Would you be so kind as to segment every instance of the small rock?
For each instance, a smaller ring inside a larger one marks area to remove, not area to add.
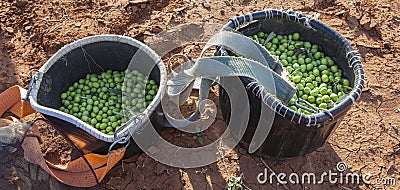
[[[349,11],[343,10],[338,12],[334,15],[338,16],[343,15]]]
[[[238,155],[241,153],[237,153],[232,151],[229,155],[229,158],[232,160],[237,160],[241,157]]]
[[[97,19],[98,22],[103,24],[106,25],[110,24],[111,22],[101,19]]]
[[[23,7],[28,3],[24,0],[17,0],[16,3],[17,7]]]
[[[397,23],[400,23],[400,19],[396,17],[394,17],[393,20],[394,21]]]
[[[210,8],[212,6],[207,2],[202,5],[206,8]]]
[[[144,9],[148,6],[146,4],[141,4],[141,9]]]
[[[390,42],[386,42],[386,40],[383,44],[386,49],[390,49]]]
[[[176,12],[180,12],[186,9],[188,7],[185,6],[183,7],[176,8],[172,11]]]
[[[393,128],[397,136],[399,133],[398,126],[396,125],[392,125]]]
[[[5,28],[7,32],[11,34],[14,33],[14,29],[11,27],[7,27]]]
[[[397,113],[400,113],[400,108],[398,108],[394,111]]]

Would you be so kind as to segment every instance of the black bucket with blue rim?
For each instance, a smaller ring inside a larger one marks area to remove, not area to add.
[[[162,110],[160,102],[165,93],[167,77],[165,66],[157,54],[151,49],[143,43],[129,37],[117,35],[98,35],[87,37],[76,41],[63,47],[46,62],[37,72],[29,99],[32,107],[40,113],[85,152],[90,152],[106,154],[112,144],[123,138],[130,138],[131,129],[136,133],[135,127],[138,131],[144,127],[154,127],[159,131],[163,128],[159,124],[163,117]],[[135,126],[134,117],[127,117],[127,122],[121,124],[121,130],[118,134],[110,135],[104,133],[73,115],[57,110],[62,105],[60,95],[67,90],[70,85],[89,74],[97,74],[107,70],[124,71],[131,68],[135,68],[146,74],[151,79],[155,80],[159,87],[158,91],[150,105],[140,114],[143,116],[140,122]],[[130,157],[142,151],[135,142],[117,144],[116,148],[128,145],[125,157]],[[81,156],[78,154],[72,156]]]
[[[261,31],[267,33],[274,32],[282,35],[291,34],[296,32],[300,33],[301,39],[319,45],[323,52],[334,59],[336,63],[343,72],[343,76],[349,80],[353,89],[338,105],[324,112],[320,112],[309,116],[299,113],[289,108],[285,105],[271,98],[265,102],[267,109],[270,109],[276,113],[273,122],[272,127],[266,139],[255,153],[264,157],[272,159],[287,159],[305,155],[314,151],[323,145],[329,138],[349,111],[351,107],[360,96],[364,82],[364,72],[359,56],[352,48],[345,38],[332,29],[312,17],[305,16],[298,12],[277,10],[265,10],[244,15],[233,18],[224,26],[224,30],[230,30],[237,31],[247,36],[254,35]],[[245,77],[241,77],[241,81],[247,89],[247,93],[250,106],[250,116],[244,136],[241,143],[244,147],[248,148],[253,138],[259,122],[263,122],[263,118],[260,118],[261,106],[264,102],[260,98],[259,93],[254,93],[259,91],[257,84],[248,86],[253,80]],[[220,103],[223,116],[226,122],[229,122],[231,114],[231,103],[227,94],[223,88],[220,88]],[[229,82],[230,78],[221,78],[221,84]],[[228,55],[228,50],[221,49],[221,55]]]

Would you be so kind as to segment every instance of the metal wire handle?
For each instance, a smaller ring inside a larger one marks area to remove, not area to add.
[[[298,99],[295,103],[295,106],[308,111],[314,113],[316,113],[320,111],[321,109],[314,106],[307,101],[303,100],[300,96],[300,95],[298,88],[296,92]],[[304,103],[308,105],[307,106],[311,107],[312,109],[306,107],[300,104],[300,103]]]
[[[114,139],[115,141],[111,144],[109,148],[109,152],[111,152],[111,151],[116,144],[125,144],[126,142],[125,148],[127,148],[129,146],[131,137],[132,137],[135,132],[138,133],[140,133],[143,128],[142,129],[138,131],[138,129],[143,123],[143,117],[147,116],[146,115],[142,113],[139,113],[131,118],[131,119],[120,127],[116,129],[114,135]],[[128,136],[119,137],[118,134],[124,130],[126,129],[130,132],[126,135]]]
[[[31,78],[30,81],[27,91],[26,95],[23,99],[24,101],[28,101],[29,100],[29,96],[32,90],[33,86],[36,81],[37,74],[39,73],[39,70],[35,69],[31,69],[33,70],[30,70],[29,74]]]
[[[299,90],[298,89],[296,93],[298,97],[298,99],[295,103],[295,106],[308,111],[314,113],[312,114],[317,113],[318,113],[322,111],[323,112],[327,114],[331,117],[331,120],[334,120],[334,118],[333,114],[326,109],[320,108],[314,106],[310,103],[307,101],[302,99],[299,94]],[[304,106],[299,103],[303,103],[307,104],[307,106],[311,107],[311,109]]]

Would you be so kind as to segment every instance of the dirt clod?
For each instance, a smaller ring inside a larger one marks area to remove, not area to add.
[[[12,27],[8,27],[7,26],[6,31],[11,34],[14,33],[14,29]]]

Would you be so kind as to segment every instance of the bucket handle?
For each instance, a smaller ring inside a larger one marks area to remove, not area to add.
[[[37,76],[39,72],[39,70],[35,69],[31,69],[33,70],[30,70],[29,74],[31,79],[30,80],[30,81],[25,97],[22,98],[23,101],[27,101],[29,100],[29,96],[32,90],[33,86],[35,83],[37,79]]]
[[[289,102],[295,93],[296,89],[287,79],[287,74],[278,60],[274,57],[263,47],[246,36],[230,31],[222,31],[213,36],[203,49],[200,57],[193,66],[189,65],[191,61],[188,57],[180,54],[172,57],[182,56],[186,60],[181,71],[168,81],[168,96],[172,98],[183,97],[183,102],[174,101],[178,105],[184,102],[189,96],[192,89],[192,85],[196,78],[202,77],[199,98],[200,102],[206,99],[208,94],[209,89],[219,77],[242,76],[252,78],[256,80],[266,88],[268,88],[267,84],[271,82],[271,78],[265,76],[269,73],[275,83],[275,89],[267,89],[267,91],[277,90],[276,96],[285,102]],[[202,109],[201,104],[192,115],[188,119],[180,120],[173,118],[166,113],[164,115],[171,125],[176,128],[184,128],[191,124],[193,121],[197,121]],[[219,56],[202,58],[201,56],[211,47],[222,47],[229,49],[250,58],[226,56]],[[170,60],[167,67],[170,71]],[[252,50],[248,49],[253,46]],[[253,51],[255,49],[260,51]],[[163,119],[161,122],[165,123]]]
[[[145,127],[142,125],[144,118],[146,115],[142,113],[135,115],[127,122],[120,127],[116,129],[116,130],[114,134],[114,142],[110,145],[109,150],[110,153],[111,151],[116,144],[126,144],[125,148],[126,147],[128,147],[130,143],[130,140],[134,133],[140,133],[143,129]],[[129,132],[127,135],[123,136],[119,136],[120,133],[125,130],[126,128]],[[138,129],[141,125],[143,127],[142,129]]]
[[[317,113],[321,112],[321,111],[325,113],[333,120],[335,119],[333,115],[329,110],[321,108],[316,107],[311,104],[307,101],[303,100],[300,96],[299,91],[298,89],[296,93],[297,94],[298,100],[294,102],[295,106],[308,111],[313,113]],[[308,108],[300,104],[300,103],[304,103],[311,108]]]

